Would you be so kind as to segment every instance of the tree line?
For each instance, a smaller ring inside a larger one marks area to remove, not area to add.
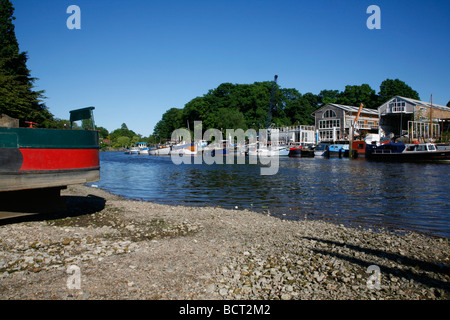
[[[192,99],[182,108],[171,108],[164,113],[161,120],[155,126],[153,136],[170,140],[173,130],[180,128],[194,129],[194,121],[202,121],[204,131],[209,128],[224,129],[236,129],[241,128],[245,130],[251,128],[256,130],[267,127],[269,119],[270,124],[275,126],[308,125],[314,124],[314,119],[311,114],[317,109],[328,103],[333,103],[354,106],[359,106],[362,102],[365,107],[375,109],[394,96],[397,95],[420,100],[419,94],[404,82],[398,79],[387,79],[382,82],[378,93],[367,84],[357,85],[347,85],[343,91],[335,90],[322,90],[319,94],[307,93],[302,94],[295,88],[288,89],[282,88],[274,82],[256,82],[252,84],[242,84],[222,83],[217,88],[209,90],[205,95]]]

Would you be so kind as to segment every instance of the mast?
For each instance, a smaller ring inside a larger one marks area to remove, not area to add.
[[[432,139],[433,135],[433,96],[431,93],[431,100],[430,117],[430,139]]]
[[[270,127],[272,119],[272,114],[275,108],[274,103],[275,94],[277,87],[277,81],[278,75],[275,75],[274,77],[274,81],[272,82],[272,86],[270,102],[269,107],[266,124],[266,129],[268,129]]]

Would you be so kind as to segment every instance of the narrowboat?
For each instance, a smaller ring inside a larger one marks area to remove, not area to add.
[[[100,176],[99,151],[99,133],[95,129],[93,118],[93,107],[70,111],[70,129],[54,129],[24,128],[16,126],[0,126],[0,195],[5,192],[48,188],[63,187],[74,184],[80,184],[99,180]],[[91,130],[79,130],[73,129],[73,123],[79,120],[89,120],[92,125]]]

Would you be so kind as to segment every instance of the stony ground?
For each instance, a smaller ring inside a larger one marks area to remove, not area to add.
[[[0,299],[196,299],[231,300],[254,299],[260,300],[275,299],[440,299],[449,300],[450,276],[449,258],[450,254],[449,240],[412,233],[400,235],[382,231],[355,229],[320,221],[285,221],[269,216],[245,210],[226,210],[222,208],[171,206],[122,199],[100,190],[79,185],[63,191],[69,209],[67,213],[59,216],[37,216],[0,221]]]

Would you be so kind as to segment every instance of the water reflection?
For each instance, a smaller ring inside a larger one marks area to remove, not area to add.
[[[231,208],[237,207],[265,211],[269,210],[271,214],[290,219],[319,218],[328,219],[339,223],[378,226],[419,231],[446,237],[450,235],[450,212],[448,202],[449,187],[447,182],[449,166],[445,164],[390,164],[360,160],[307,158],[280,158],[280,167],[277,175],[269,176],[260,176],[260,165],[250,164],[211,164],[174,165],[169,157],[141,156],[131,156],[115,152],[102,152],[101,157],[101,176],[100,187],[125,197],[171,204],[200,205],[218,205]]]

